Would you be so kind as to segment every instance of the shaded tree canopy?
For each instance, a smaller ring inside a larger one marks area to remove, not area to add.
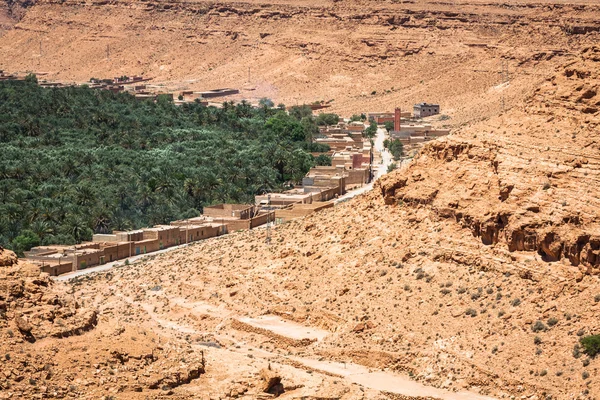
[[[222,109],[194,103],[177,106],[166,97],[155,102],[138,100],[129,94],[94,90],[86,87],[40,88],[33,76],[24,81],[0,81],[0,148],[0,245],[22,252],[37,244],[74,243],[91,238],[91,234],[143,227],[199,214],[204,206],[224,202],[254,202],[253,196],[261,189],[278,190],[287,182],[298,182],[316,162],[310,153],[329,150],[310,142],[316,129],[315,118],[303,112],[289,114],[269,103],[255,109],[248,103],[224,103]]]

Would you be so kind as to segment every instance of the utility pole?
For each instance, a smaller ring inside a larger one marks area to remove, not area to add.
[[[107,60],[110,60],[110,48],[108,44],[107,45],[106,50],[106,54]]]

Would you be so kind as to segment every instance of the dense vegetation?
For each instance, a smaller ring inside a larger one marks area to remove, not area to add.
[[[205,107],[198,103],[176,106],[164,96],[156,102],[136,100],[132,95],[79,87],[45,89],[38,86],[33,76],[24,81],[0,81],[0,146],[2,150],[0,161],[0,244],[20,252],[38,244],[72,243],[90,239],[92,234],[135,228],[198,215],[203,206],[223,202],[253,202],[253,195],[267,189],[274,190],[299,181],[316,161],[310,152],[327,151],[329,147],[312,143],[312,137],[319,131],[309,107],[299,107],[289,114],[281,107],[275,108],[265,105],[255,109],[245,102],[236,105],[224,103],[223,108]],[[319,163],[327,163],[327,157],[319,157]]]
[[[391,140],[388,139],[384,140],[384,147],[388,149],[392,155],[395,161],[397,161],[401,159],[401,158],[404,154],[403,143],[399,140],[401,139],[393,139]]]

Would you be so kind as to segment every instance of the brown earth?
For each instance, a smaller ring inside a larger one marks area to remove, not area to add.
[[[600,384],[596,379],[600,361],[582,354],[578,338],[600,331],[597,315],[600,308],[598,203],[599,151],[596,135],[599,121],[596,89],[600,82],[600,49],[590,48],[551,76],[519,106],[426,146],[407,168],[383,177],[367,195],[272,230],[270,245],[264,229],[231,234],[103,273],[75,278],[66,288],[24,266],[3,267],[9,277],[21,272],[20,285],[9,284],[11,297],[4,299],[3,341],[10,372],[4,383],[5,393],[82,397],[151,398],[263,398],[281,393],[281,398],[414,398],[376,388],[397,376],[409,376],[424,385],[448,390],[437,397],[453,399],[453,392],[464,390],[497,398],[512,397],[539,399],[596,398],[600,393]],[[357,385],[362,365],[375,375]],[[267,316],[277,316],[283,323],[265,323]],[[345,367],[358,373],[344,375]]]
[[[399,376],[448,391],[436,396],[422,387],[420,396],[451,398],[458,389],[500,398],[583,399],[600,397],[599,361],[580,353],[579,337],[600,331],[600,231],[598,221],[600,166],[600,49],[596,48],[598,6],[593,2],[472,2],[454,4],[439,2],[288,2],[74,3],[39,2],[0,40],[1,66],[8,70],[33,69],[35,62],[61,79],[87,79],[89,75],[146,73],[176,84],[238,86],[245,82],[249,62],[262,74],[256,89],[279,101],[335,98],[336,110],[352,112],[426,99],[441,102],[457,129],[452,135],[428,144],[406,168],[383,177],[369,194],[272,230],[269,245],[263,228],[216,238],[104,273],[80,277],[66,284],[55,282],[3,250],[0,255],[0,398],[265,398],[269,397],[318,399],[409,398],[383,386]],[[499,84],[500,59],[510,59],[511,84]],[[33,58],[41,36],[53,44],[45,57]],[[92,57],[110,42],[115,57],[101,62]]]
[[[385,2],[379,1],[217,1],[60,1],[44,0],[36,3],[13,28],[0,37],[0,67],[10,72],[36,71],[46,73],[49,79],[84,82],[91,78],[143,74],[172,89],[234,87],[244,89],[240,97],[253,99],[265,96],[286,104],[331,100],[332,110],[344,113],[391,110],[395,106],[408,107],[420,101],[440,102],[443,113],[453,118],[445,123],[457,126],[497,114],[501,110],[502,96],[506,107],[519,102],[545,78],[552,75],[554,67],[574,58],[584,48],[598,42],[600,6],[594,1],[462,1],[442,2],[430,0]],[[503,60],[507,62],[512,85],[501,89]]]

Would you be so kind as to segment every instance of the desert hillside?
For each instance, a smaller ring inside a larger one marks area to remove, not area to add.
[[[0,11],[0,22],[7,18],[0,41],[0,70],[46,72],[51,79],[82,82],[93,76],[143,74],[172,87],[245,87],[249,97],[267,97],[286,103],[333,99],[332,110],[347,113],[404,105],[423,100],[439,102],[454,128],[451,135],[428,143],[411,162],[377,181],[372,191],[336,206],[268,230],[261,228],[213,238],[103,272],[54,280],[0,247],[0,399],[41,398],[121,399],[429,399],[462,400],[521,399],[592,399],[600,397],[599,360],[580,341],[600,332],[600,226],[598,221],[600,170],[600,60],[598,6],[595,1],[419,1],[135,2],[67,2],[38,1],[17,18],[7,11]]]
[[[212,89],[218,87],[242,88],[242,96],[251,99],[265,96],[288,105],[318,101],[331,101],[331,110],[347,114],[369,110],[382,111],[423,101],[441,103],[443,113],[454,117],[448,122],[456,126],[497,114],[502,108],[517,103],[540,82],[552,74],[552,70],[598,40],[600,6],[595,1],[569,1],[503,2],[463,1],[439,2],[427,0],[386,2],[374,1],[235,1],[140,2],[136,1],[89,2],[45,0],[29,7],[20,21],[0,36],[0,68],[12,72],[36,71],[49,79],[84,82],[91,78],[142,74],[170,88]],[[507,79],[503,69],[508,71],[509,87],[497,87]]]
[[[279,394],[281,398],[381,399],[412,398],[473,399],[506,398],[556,399],[595,398],[600,392],[597,376],[599,360],[585,354],[579,339],[598,333],[600,234],[597,223],[598,144],[596,139],[600,50],[591,47],[560,68],[517,107],[426,146],[409,167],[386,176],[367,195],[271,230],[271,243],[266,243],[266,230],[258,229],[207,240],[171,253],[64,283],[52,282],[7,257],[2,273],[20,284],[10,284],[0,332],[9,373],[3,387],[11,394],[119,398],[264,398]]]

